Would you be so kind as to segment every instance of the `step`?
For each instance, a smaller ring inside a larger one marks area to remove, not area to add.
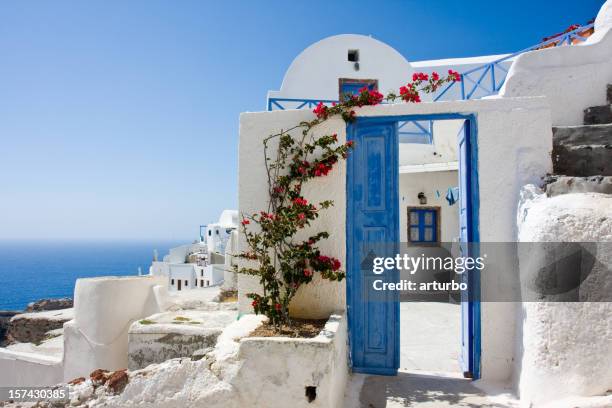
[[[611,105],[607,105],[591,107],[584,110],[584,116],[583,121],[585,125],[606,124],[612,123],[612,103]]]
[[[578,176],[583,177],[600,175],[605,176],[612,176],[612,124],[603,124],[599,125],[568,126],[558,127],[553,127],[553,151],[552,156],[554,173],[570,176]]]
[[[545,185],[544,186],[547,196],[551,197],[565,194],[580,193],[589,193],[612,194],[612,177],[597,176],[587,177],[573,177],[558,175],[548,175],[544,181]]]

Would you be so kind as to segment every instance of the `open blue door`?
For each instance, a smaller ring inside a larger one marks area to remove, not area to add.
[[[460,251],[462,257],[477,257],[478,227],[478,212],[477,155],[475,143],[474,126],[471,120],[466,120],[463,127],[458,136],[460,210]],[[464,272],[461,276],[462,281],[468,284],[468,291],[461,291],[461,333],[462,345],[460,363],[465,377],[476,379],[480,378],[480,306],[478,293],[480,289],[478,272],[474,270]]]
[[[397,291],[373,291],[373,281],[395,282],[399,281],[398,270],[387,271],[379,275],[373,274],[371,258],[375,256],[395,256],[399,239],[398,152],[397,121],[359,125],[358,121],[348,127],[348,139],[355,141],[355,147],[348,160],[347,193],[347,296],[352,368],[354,372],[385,375],[395,375],[399,366],[399,295]]]

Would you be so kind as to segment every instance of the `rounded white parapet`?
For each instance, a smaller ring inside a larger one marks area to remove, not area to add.
[[[75,311],[75,324],[88,339],[96,343],[111,344],[123,331],[127,331],[130,323],[135,320],[159,311],[151,288],[162,283],[158,277],[148,276],[139,277],[102,277],[82,279],[76,281],[74,305]]]
[[[128,358],[128,330],[132,322],[161,311],[154,290],[156,286],[164,284],[165,278],[157,276],[135,276],[131,277],[104,277],[77,279],[74,298],[75,319],[64,325],[64,381],[86,375],[98,368],[113,370],[127,368]]]

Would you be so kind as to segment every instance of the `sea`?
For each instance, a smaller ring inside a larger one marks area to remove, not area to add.
[[[153,251],[157,250],[160,260],[173,247],[188,243],[188,241],[146,242],[73,242],[0,241],[0,310],[22,310],[31,302],[46,298],[73,297],[75,282],[79,278],[105,276],[138,275],[140,267],[143,274],[147,274],[153,258]]]

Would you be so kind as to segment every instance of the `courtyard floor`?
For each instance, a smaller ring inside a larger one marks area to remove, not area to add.
[[[516,401],[506,390],[490,390],[486,392],[474,386],[471,380],[463,378],[458,361],[460,353],[460,305],[441,302],[401,302],[400,307],[400,319],[401,323],[400,340],[401,345],[400,368],[397,376],[381,376],[352,374],[347,390],[345,408],[394,408],[407,407],[430,408],[460,407],[473,408],[479,407],[494,408],[510,408],[519,406]]]

